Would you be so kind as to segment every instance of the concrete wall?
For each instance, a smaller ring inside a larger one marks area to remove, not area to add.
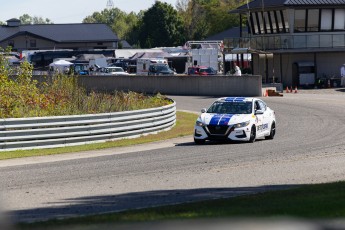
[[[79,76],[80,84],[84,86],[89,90],[102,91],[132,91],[148,93],[158,93],[174,95],[189,95],[212,96],[262,96],[262,77],[257,75],[239,76],[161,76],[147,76],[131,75],[129,76]]]

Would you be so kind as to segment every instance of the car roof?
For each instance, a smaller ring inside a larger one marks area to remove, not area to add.
[[[190,66],[192,67],[187,67],[190,68],[209,68],[206,66]]]
[[[108,66],[110,67],[106,67],[104,68],[113,69],[122,69],[122,67]]]
[[[251,102],[255,100],[259,100],[257,98],[249,97],[221,97],[223,98],[219,98],[215,101],[228,102]]]

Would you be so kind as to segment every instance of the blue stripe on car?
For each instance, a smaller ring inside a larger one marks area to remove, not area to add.
[[[224,99],[226,100],[224,101],[229,102],[243,102],[245,99],[245,97],[229,97]]]
[[[234,115],[230,114],[216,114],[218,115],[214,115],[211,119],[209,124],[212,125],[228,125],[228,123],[232,117]]]

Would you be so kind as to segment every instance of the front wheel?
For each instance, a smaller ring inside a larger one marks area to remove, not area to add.
[[[274,139],[275,134],[276,130],[275,123],[274,121],[271,126],[270,132],[269,136],[266,136],[265,139]]]
[[[195,144],[200,145],[205,143],[205,140],[201,139],[195,139],[194,137],[194,140]]]
[[[256,127],[254,126],[252,126],[250,136],[249,142],[251,143],[255,142],[256,138]]]

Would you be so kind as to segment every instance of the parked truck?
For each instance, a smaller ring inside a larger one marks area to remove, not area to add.
[[[164,64],[168,65],[168,60],[164,58],[138,58],[137,61],[137,72],[135,72],[139,75],[148,75],[149,69],[151,64],[160,63],[160,64]]]

